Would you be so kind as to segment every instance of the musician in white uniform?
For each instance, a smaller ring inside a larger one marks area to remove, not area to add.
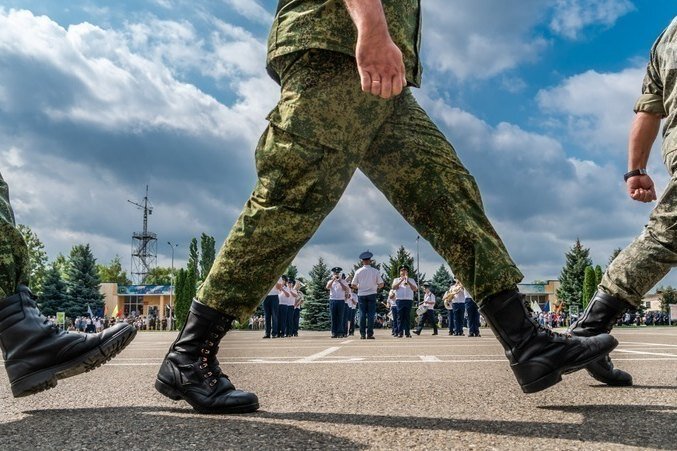
[[[345,302],[346,295],[349,291],[349,287],[341,273],[343,268],[335,267],[332,270],[332,276],[326,285],[326,289],[329,290],[329,303],[331,323],[331,338],[339,338],[343,337]]]
[[[463,286],[460,281],[456,281],[454,289],[456,293],[452,300],[453,320],[454,323],[453,336],[463,336],[464,334],[463,330],[465,311],[465,301],[466,297],[470,297],[470,295]]]
[[[387,307],[389,308],[392,320],[391,322],[392,330],[391,334],[394,336],[399,336],[399,314],[396,303],[397,296],[395,290],[391,289],[388,295],[387,303]]]
[[[420,335],[423,328],[426,322],[428,322],[432,325],[433,329],[433,335],[438,335],[437,322],[435,312],[435,306],[436,300],[435,296],[430,289],[430,284],[425,282],[424,287],[424,300],[421,305],[427,310],[422,314],[418,324],[417,329],[413,332]]]
[[[359,255],[363,266],[356,271],[352,280],[351,286],[357,289],[358,300],[360,311],[360,339],[374,339],[374,321],[376,312],[377,290],[383,288],[384,283],[379,271],[371,265],[373,255],[369,250]]]
[[[392,289],[396,290],[396,304],[399,316],[398,328],[399,326],[398,335],[400,338],[404,336],[411,338],[410,328],[411,326],[411,310],[413,305],[414,293],[418,288],[415,280],[409,277],[409,268],[406,264],[399,267],[400,277],[393,280]]]

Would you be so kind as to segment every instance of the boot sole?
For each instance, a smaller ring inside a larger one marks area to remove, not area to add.
[[[550,373],[528,384],[520,385],[523,392],[527,394],[539,392],[559,383],[562,379],[562,374],[569,374],[575,372],[584,368],[592,362],[609,353],[618,345],[617,341],[612,349],[575,365],[564,367]]]
[[[203,414],[232,414],[251,413],[256,411],[260,408],[258,402],[246,405],[236,406],[225,408],[219,408],[213,409],[197,406],[184,397],[181,393],[168,384],[165,383],[159,379],[156,378],[155,385],[156,390],[163,395],[175,401],[184,400],[197,412]]]
[[[96,369],[117,355],[133,340],[137,331],[133,326],[123,329],[101,345],[78,357],[69,361],[25,376],[11,383],[12,394],[15,398],[27,396],[34,394],[56,387],[58,380],[78,375]]]

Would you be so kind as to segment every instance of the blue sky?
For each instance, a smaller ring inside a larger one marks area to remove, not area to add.
[[[73,244],[89,242],[102,263],[119,254],[129,268],[131,233],[141,227],[141,214],[125,201],[140,199],[147,183],[155,210],[149,225],[159,235],[158,262],[169,265],[169,240],[180,243],[176,253],[178,264],[184,263],[190,238],[205,232],[223,241],[255,182],[253,148],[277,99],[278,87],[265,75],[265,43],[276,2],[271,0],[170,1],[0,1],[0,171],[9,183],[18,221],[31,226],[45,243],[50,257],[67,252]],[[621,177],[625,170],[627,133],[651,44],[674,15],[674,4],[666,0],[473,0],[423,0],[423,87],[414,94],[453,144],[479,183],[488,213],[527,280],[557,278],[567,252],[577,237],[590,249],[594,262],[604,266],[612,249],[625,246],[642,230],[651,207],[627,199]],[[402,244],[415,253],[415,233],[361,173],[357,173],[338,206],[295,260],[303,274],[322,255],[332,265],[350,266],[360,252],[369,247],[380,260]],[[443,262],[427,243],[421,243],[421,269],[430,275]],[[661,190],[668,179],[656,144],[649,168]]]

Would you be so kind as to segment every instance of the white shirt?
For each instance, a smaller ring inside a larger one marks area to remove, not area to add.
[[[279,296],[279,304],[282,305],[293,306],[295,302],[295,298],[291,296],[292,289],[288,288],[289,287],[284,287],[284,290],[281,290],[280,289]],[[285,289],[287,293],[290,293],[290,295],[285,294]]]
[[[456,294],[452,300],[452,304],[465,303],[466,293],[465,289],[463,289]]]
[[[275,286],[273,286],[273,287],[268,294],[268,296],[275,296],[279,295],[279,292],[277,288],[276,289],[277,284],[284,284],[282,278],[279,278]]]
[[[348,299],[349,305],[349,307],[352,309],[356,309],[358,304],[358,301],[357,294],[353,292],[351,292],[351,296],[349,300]]]
[[[414,300],[414,292],[411,287],[416,285],[415,280],[411,278],[407,278],[408,284],[404,286],[404,284],[399,286],[396,291],[396,299],[403,300]],[[403,279],[402,277],[395,279],[394,284],[399,283],[399,281]]]
[[[378,285],[383,284],[383,280],[378,269],[370,266],[363,266],[356,271],[351,284],[358,286],[358,296],[365,296],[377,293]]]
[[[348,289],[348,285],[346,281],[342,279],[337,279],[339,280],[334,280],[331,284],[330,289],[330,293],[329,300],[345,300],[345,295],[346,291],[343,288]]]
[[[431,292],[430,292],[424,295],[424,305],[430,309],[434,309],[436,300],[435,295]]]
[[[390,296],[396,291],[394,290],[390,290],[388,299],[387,300],[387,304],[388,308],[392,308],[392,307],[396,306],[396,302],[397,298],[396,296]]]

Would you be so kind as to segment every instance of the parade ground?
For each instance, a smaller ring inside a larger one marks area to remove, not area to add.
[[[12,399],[4,370],[0,379],[0,449],[299,449],[586,449],[677,449],[677,327],[644,327],[615,329],[620,346],[611,354],[616,366],[634,374],[634,387],[612,388],[597,384],[584,370],[564,377],[559,385],[529,396],[520,391],[499,344],[488,329],[482,329],[482,338],[431,336],[429,329],[410,339],[393,339],[387,330],[377,330],[376,340],[331,339],[328,332],[300,332],[300,337],[263,341],[261,331],[234,331],[225,336],[218,354],[222,367],[237,387],[257,392],[262,409],[255,414],[206,416],[195,413],[186,403],[171,401],[153,390],[156,371],[175,333],[140,332],[134,342],[114,360],[91,373],[60,381],[56,388],[27,398]]]

